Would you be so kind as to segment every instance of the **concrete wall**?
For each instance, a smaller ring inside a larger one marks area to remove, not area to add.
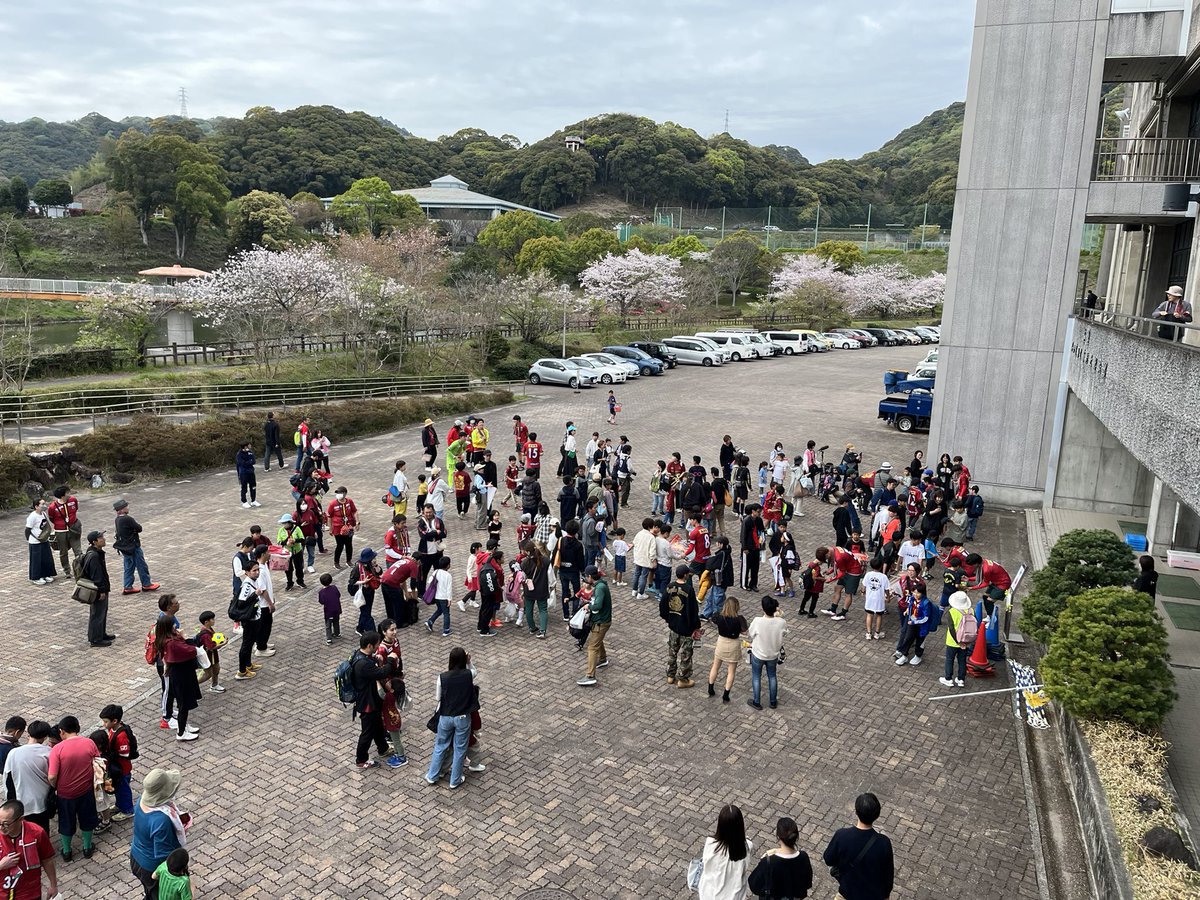
[[[964,455],[985,492],[998,503],[1040,503],[1045,483],[1066,317],[1074,292],[1095,139],[1110,6],[1108,0],[978,0],[955,207],[955,237],[950,253],[938,381],[929,446],[931,456],[946,451]]]
[[[1200,455],[1197,450],[1195,399],[1200,393],[1200,353],[1195,348],[1154,338],[1148,338],[1083,321],[1076,320],[1068,379],[1069,388],[1109,432],[1193,511],[1200,511]],[[1082,482],[1075,480],[1073,493],[1079,493]],[[1123,466],[1114,458],[1115,471],[1124,471]],[[1078,430],[1086,435],[1088,429],[1081,423]]]
[[[1077,397],[1068,394],[1061,450],[1056,475],[1053,503],[1054,507],[1144,518],[1149,514],[1154,478]]]

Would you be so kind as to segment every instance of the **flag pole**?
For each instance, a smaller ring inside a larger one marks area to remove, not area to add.
[[[996,689],[974,692],[960,693],[928,697],[928,701],[934,701],[1002,693],[1010,693],[1014,691],[1034,691],[1041,690],[1044,686],[1040,684],[1027,687],[1013,687],[1001,689]]]

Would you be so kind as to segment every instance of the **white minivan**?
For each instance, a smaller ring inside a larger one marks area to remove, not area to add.
[[[809,333],[798,331],[764,331],[760,333],[769,341],[782,347],[784,355],[793,355],[817,351],[818,348]]]
[[[732,353],[729,349],[706,337],[690,336],[695,340],[708,347],[720,355],[723,362],[727,363],[732,360]]]
[[[745,335],[741,334],[722,332],[698,332],[697,337],[706,339],[729,351],[731,361],[738,362],[744,360],[759,359],[759,353],[757,348]]]
[[[683,336],[661,339],[661,344],[671,349],[679,363],[695,364],[710,367],[716,365],[721,365],[725,362],[721,351],[699,338]]]

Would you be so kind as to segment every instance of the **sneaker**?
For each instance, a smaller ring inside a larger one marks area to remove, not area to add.
[[[311,565],[306,567],[306,572],[310,573],[315,573],[315,568]]]
[[[450,636],[452,632],[450,632],[452,631],[448,629],[441,632],[441,636],[445,637],[446,636]]]
[[[906,665],[909,661],[907,657],[903,656],[900,656],[895,659],[895,666],[901,666]]]
[[[921,665],[923,661],[923,657],[919,656],[915,656],[909,660],[909,665],[913,667]]]
[[[402,767],[406,763],[401,761],[399,756],[391,755],[386,759],[385,763],[388,767],[393,769]]]
[[[895,650],[893,656],[894,654],[894,658],[898,658],[904,655],[903,652],[899,650]]]
[[[820,611],[823,615],[834,616],[836,611],[832,609],[824,609]]]
[[[218,685],[214,685],[209,688],[209,692],[217,694],[223,693],[227,690],[224,686]]]
[[[332,638],[327,638],[326,643],[328,645],[332,645],[333,641]]]
[[[960,688],[965,687],[965,683],[963,679],[955,678],[954,681],[954,686]]]
[[[250,680],[258,674],[251,669],[246,669],[248,670],[238,672],[235,676],[235,680]]]
[[[695,685],[694,681],[690,679],[679,680],[676,684],[676,687],[682,689],[689,688]]]
[[[370,760],[360,763],[356,763],[356,767],[360,769],[372,769],[380,767],[380,763],[376,760]]]
[[[181,742],[188,741],[193,741],[198,739],[198,735],[189,731],[185,731],[184,733],[176,735],[176,740]]]
[[[485,637],[493,637],[497,635],[497,632],[490,630],[489,631],[480,633],[480,636]]]
[[[778,702],[771,702],[769,705],[771,709],[776,709],[778,706]]]
[[[456,789],[462,786],[465,782],[465,778],[461,778],[457,783],[451,783],[449,786],[451,790]]]
[[[140,593],[142,589],[135,587],[130,588],[125,588],[121,591],[123,595],[130,595]]]
[[[143,585],[142,590],[146,592],[153,592],[158,590],[162,586],[158,583],[152,583],[149,585]]]
[[[242,502],[241,504],[242,508],[247,509],[251,508],[251,506],[249,502]]]
[[[111,821],[116,822],[128,820],[134,818],[133,814],[118,811],[111,817]]]
[[[763,707],[760,702],[755,702],[753,698],[747,698],[747,705],[757,710],[762,711]]]
[[[271,657],[276,654],[276,650],[269,647],[265,650],[256,649],[254,652],[254,657]]]
[[[885,637],[885,632],[881,631],[874,632],[874,638],[879,641]]]
[[[809,612],[808,614],[807,612],[807,618],[813,619],[814,618],[818,618],[817,614],[813,612]]]
[[[469,603],[470,606],[477,609],[481,607],[480,601],[476,600],[471,600]]]
[[[468,770],[472,772],[482,772],[486,770],[486,765],[481,763],[473,763],[468,766]]]
[[[869,641],[872,640],[873,636],[871,632],[869,630],[865,635],[865,639]]]
[[[425,622],[425,627],[427,628],[428,632],[432,634],[434,630],[432,622]]]
[[[200,733],[200,728],[190,724],[185,727],[185,731],[189,733],[198,734]]]
[[[261,507],[262,504],[258,501],[256,500],[252,500],[250,504],[252,508],[253,507]]]
[[[168,728],[172,730],[178,730],[178,725],[176,717],[171,717],[168,721]]]
[[[950,679],[943,677],[939,677],[938,682],[942,685],[946,687],[954,687],[954,681]]]
[[[547,635],[547,633],[543,631],[539,632],[537,632],[536,637],[539,639],[545,639]]]
[[[597,684],[597,679],[590,676],[586,676],[577,680],[577,685],[582,686],[592,686]]]
[[[467,608],[465,601],[461,600],[457,602],[457,606],[460,611],[465,613]]]
[[[248,668],[252,671],[257,672],[262,669],[262,664],[252,662]]]
[[[845,615],[837,614],[839,615],[833,615],[832,618],[833,621],[845,621]]]
[[[441,777],[435,779],[431,779],[427,776],[423,776],[426,783],[432,786],[437,784]]]
[[[602,661],[598,663],[597,668],[603,668],[608,666],[611,661],[607,658]]]

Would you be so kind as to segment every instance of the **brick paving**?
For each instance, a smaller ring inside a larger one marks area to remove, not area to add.
[[[280,650],[252,683],[233,682],[234,652],[225,653],[227,694],[206,698],[191,720],[203,733],[194,744],[178,744],[157,729],[158,678],[142,658],[142,640],[154,616],[154,595],[113,598],[109,627],[121,636],[111,649],[88,648],[85,612],[64,585],[30,587],[21,537],[23,513],[0,516],[11,551],[0,569],[5,714],[48,718],[72,712],[88,723],[106,702],[122,702],[142,744],[134,781],[156,765],[182,768],[181,806],[194,811],[193,864],[202,895],[233,898],[520,897],[533,891],[586,898],[685,897],[684,872],[725,801],[741,805],[757,852],[768,848],[777,816],[794,816],[817,873],[814,898],[837,892],[818,858],[832,830],[852,821],[852,797],[870,788],[885,804],[880,826],[897,846],[897,898],[1035,898],[1038,892],[1010,707],[1004,696],[939,703],[940,635],[921,670],[890,665],[896,616],[887,618],[888,640],[866,643],[859,621],[796,620],[792,600],[782,610],[792,623],[777,712],[749,709],[749,666],[740,666],[732,704],[664,684],[665,629],[652,605],[616,588],[609,665],[595,689],[576,687],[584,661],[553,614],[549,640],[535,641],[511,628],[484,642],[454,606],[451,640],[409,628],[401,632],[408,684],[418,702],[405,721],[411,764],[406,769],[360,772],[351,765],[357,728],[333,695],[332,671],[354,641],[352,605],[341,645],[326,647],[315,592],[282,592],[273,638]],[[872,467],[885,457],[901,468],[926,438],[901,435],[875,419],[883,370],[913,363],[920,349],[827,353],[706,370],[690,367],[617,387],[622,425],[605,427],[602,390],[531,389],[536,397],[489,414],[494,449],[508,455],[510,416],[518,410],[553,450],[565,419],[574,419],[584,442],[593,430],[630,436],[639,477],[624,524],[633,533],[648,503],[646,485],[653,461],[676,449],[714,464],[721,434],[730,432],[756,463],[778,438],[793,456],[809,437],[836,450],[853,440]],[[252,522],[268,526],[291,507],[285,474],[259,475],[261,510],[242,510],[232,470],[128,487],[124,494],[141,524],[151,574],[183,599],[180,619],[190,631],[204,606],[224,615],[233,545]],[[487,770],[455,792],[423,783],[433,737],[422,727],[431,710],[433,681],[451,646],[462,643],[480,671]],[[348,485],[364,519],[355,547],[381,545],[388,512],[378,501],[398,456],[419,464],[418,429],[408,428],[332,449],[334,481]],[[128,823],[98,838],[96,857],[60,867],[66,897],[138,896],[128,868]],[[991,508],[979,534],[981,552],[1017,563],[1022,518]],[[802,554],[831,539],[830,507],[808,502],[792,529]],[[83,528],[111,527],[111,493],[81,499]],[[449,516],[450,548],[456,582],[472,529]],[[705,673],[716,638],[707,634],[695,666]],[[511,548],[514,513],[506,513],[505,548]]]

